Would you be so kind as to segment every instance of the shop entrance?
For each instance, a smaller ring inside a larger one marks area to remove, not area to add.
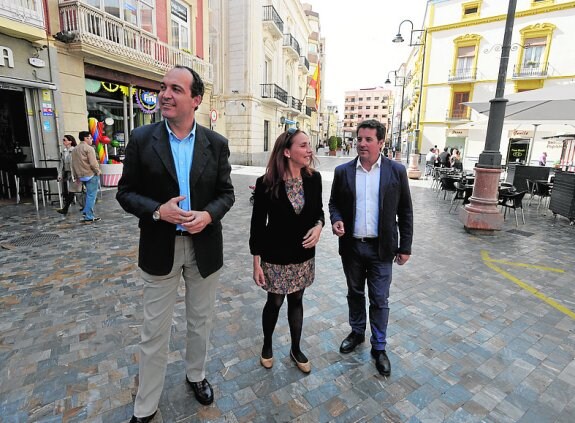
[[[16,163],[27,161],[33,161],[31,147],[29,129],[26,114],[25,97],[23,89],[0,89],[0,157],[3,162],[7,160]]]

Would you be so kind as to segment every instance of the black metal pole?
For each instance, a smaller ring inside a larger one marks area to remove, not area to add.
[[[513,29],[516,6],[516,0],[510,0],[507,15],[498,77],[495,96],[490,102],[490,110],[484,150],[479,156],[479,160],[476,166],[484,168],[500,168],[502,156],[499,150],[505,115],[506,104],[508,100],[503,98],[504,94],[511,41]]]
[[[402,120],[404,104],[404,95],[405,81],[405,77],[403,77],[402,84],[401,97],[400,114],[399,123],[398,138],[397,142],[396,147],[396,151],[401,151],[402,139],[401,140],[402,130]],[[398,149],[397,147],[398,145],[399,147]]]

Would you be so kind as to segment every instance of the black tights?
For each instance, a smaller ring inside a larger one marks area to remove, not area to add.
[[[300,349],[300,342],[302,330],[303,318],[303,299],[305,288],[301,290],[287,295],[288,303],[288,317],[291,339],[291,350],[296,359],[300,362],[307,362],[307,358],[303,354]],[[272,351],[272,340],[273,334],[284,299],[286,295],[280,294],[276,294],[268,292],[267,301],[263,309],[262,316],[262,324],[264,336],[264,344],[262,350],[262,356],[265,358],[271,358],[273,354]]]

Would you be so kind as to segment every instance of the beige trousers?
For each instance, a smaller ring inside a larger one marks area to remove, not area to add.
[[[185,297],[187,328],[187,337],[185,361],[186,375],[191,382],[204,380],[209,338],[215,302],[215,295],[220,272],[215,273],[204,279],[200,275],[196,264],[191,237],[176,237],[174,264],[170,274],[163,276],[153,276],[141,270],[141,275],[144,282],[143,296],[144,304],[144,320],[141,332],[139,371],[139,385],[134,407],[134,416],[143,417],[153,414],[157,409],[162,391],[167,365],[169,343],[175,302],[182,275],[185,283]]]

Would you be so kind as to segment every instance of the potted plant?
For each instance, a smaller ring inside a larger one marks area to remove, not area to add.
[[[329,149],[329,155],[332,156],[336,156],[336,151],[338,147],[338,140],[336,136],[331,136],[328,141]]]

